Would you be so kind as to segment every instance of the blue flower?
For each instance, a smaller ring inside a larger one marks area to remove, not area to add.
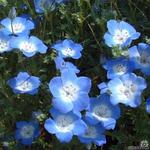
[[[3,34],[4,33],[0,31],[0,53],[11,51],[12,49],[10,45],[12,44],[10,44],[11,38],[11,37],[7,35]]]
[[[149,97],[146,101],[146,107],[145,105],[147,113],[150,114],[150,99]]]
[[[34,36],[29,36],[31,37],[25,36],[18,36],[20,37],[15,37],[12,39],[11,46],[14,48],[18,49],[23,52],[23,54],[27,57],[31,57],[37,53],[38,52],[43,54],[46,53],[47,49],[47,47],[41,40]]]
[[[132,40],[138,39],[140,35],[140,33],[135,30],[131,25],[126,22],[122,21],[119,22],[115,20],[109,20],[107,23],[108,32],[106,32],[104,36],[105,42],[109,47],[111,47],[118,46],[122,48],[123,47],[125,47],[131,44]]]
[[[86,109],[89,103],[89,99],[88,92],[90,91],[91,85],[91,80],[87,77],[77,77],[75,73],[73,71],[66,69],[61,72],[61,76],[59,77],[55,77],[51,80],[49,84],[49,88],[53,96],[54,96],[52,104],[56,108],[60,111],[65,113],[71,111],[71,110],[80,111]]]
[[[139,46],[134,46],[129,49],[129,53],[131,61],[133,61],[134,64],[136,69],[140,69],[145,75],[150,75],[150,45],[144,43],[140,43],[140,44],[137,45]]]
[[[140,105],[141,101],[141,95],[144,89],[147,87],[145,79],[139,76],[137,76],[133,73],[129,73],[113,79],[108,82],[108,89],[110,90],[111,94],[110,101],[111,99],[112,104],[117,105],[115,104],[122,103],[128,106],[132,107],[136,107]]]
[[[83,119],[87,126],[87,128],[86,132],[81,135],[78,136],[79,139],[82,143],[87,144],[91,144],[93,143],[99,146],[100,146],[106,143],[106,139],[104,135],[103,134],[105,130],[103,126],[99,123],[95,125],[92,124],[91,119],[87,116],[86,115]]]
[[[64,0],[34,0],[35,9],[37,13],[44,13],[46,11],[52,11],[56,8],[57,4],[60,4],[64,2]]]
[[[28,35],[30,32],[30,30],[34,29],[34,24],[31,20],[27,20],[26,18],[21,17],[17,17],[12,20],[10,18],[6,18],[1,21],[1,24],[5,27],[1,29],[5,34],[10,35],[8,34],[21,35]]]
[[[107,94],[103,94],[101,95],[97,98],[91,98],[90,102],[89,109],[86,114],[90,119],[91,117],[91,122],[94,124],[100,123],[101,122],[104,128],[107,129],[114,129],[116,124],[116,118],[117,120],[120,116],[120,109],[118,105],[113,105],[110,101],[110,96]]]
[[[77,67],[73,64],[70,62],[65,62],[63,58],[59,56],[55,58],[55,60],[56,68],[61,71],[65,70],[63,69],[68,69],[74,71],[75,73],[79,73],[80,71],[81,70],[77,69]]]
[[[40,84],[40,81],[38,77],[32,76],[30,75],[26,72],[21,72],[17,75],[18,76],[11,79],[7,81],[9,82],[7,82],[8,84],[12,89],[14,93],[20,94],[25,93],[33,95],[37,93],[38,92],[38,88]]]
[[[134,64],[130,61],[122,57],[121,57],[107,61],[105,65],[102,66],[107,70],[107,77],[108,79],[112,79],[116,77],[118,77],[122,75],[127,73],[131,73],[134,69]]]
[[[79,135],[84,133],[87,128],[86,124],[81,120],[81,116],[77,116],[79,115],[72,113],[74,112],[62,113],[58,112],[56,109],[52,108],[50,111],[51,115],[54,118],[52,119],[50,118],[45,121],[44,126],[47,131],[52,134],[55,134],[57,138],[58,138],[60,142],[70,142],[74,134],[75,135]]]
[[[66,39],[65,40],[57,42],[57,43],[52,46],[52,48],[56,50],[61,57],[65,58],[70,57],[74,59],[79,59],[81,56],[81,52],[83,49],[82,45],[80,44],[74,43],[72,40]]]
[[[27,145],[31,145],[34,139],[38,137],[40,135],[39,124],[36,122],[31,122],[33,121],[28,122],[24,121],[18,121],[20,122],[16,122],[16,126],[17,128],[15,134],[15,136],[16,140],[20,141],[22,144]]]

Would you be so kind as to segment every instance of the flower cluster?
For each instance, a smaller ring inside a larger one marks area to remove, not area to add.
[[[118,50],[120,55],[116,58],[112,60],[108,60],[103,66],[107,71],[107,78],[112,80],[107,83],[100,83],[99,87],[102,93],[109,93],[110,95],[110,100],[113,105],[120,103],[124,104],[133,108],[139,106],[141,103],[141,95],[143,91],[147,86],[146,81],[143,77],[139,76],[138,76],[132,71],[134,71],[139,68],[144,75],[149,75],[150,73],[149,68],[150,70],[150,45],[143,43],[139,43],[138,46],[129,47],[132,41],[133,40],[137,39],[140,35],[131,25],[123,21],[110,20],[107,23],[108,32],[104,34],[105,43],[110,47],[115,47],[119,46]],[[123,49],[127,46],[127,50]],[[126,52],[126,55],[124,55],[124,52]]]
[[[15,16],[11,18],[6,18],[2,20],[1,20],[0,24],[4,27],[0,30],[0,51],[1,53],[6,52],[11,50],[16,49],[20,50],[26,57],[31,57],[37,53],[37,52],[42,53],[46,53],[47,49],[47,47],[41,40],[34,36],[31,36],[29,35],[31,30],[35,28],[34,22],[33,22],[31,18],[26,17],[22,16],[18,17]]]
[[[51,134],[55,134],[58,139],[62,142],[69,142],[72,138],[73,135],[76,135],[82,143],[89,144],[91,145],[93,143],[100,146],[106,143],[105,135],[104,134],[105,130],[115,129],[116,121],[120,116],[120,109],[118,105],[116,106],[112,105],[110,101],[110,96],[107,94],[103,94],[98,97],[90,98],[88,94],[91,88],[91,82],[90,78],[82,76],[78,78],[77,73],[81,72],[78,70],[76,66],[69,62],[66,62],[65,59],[68,58],[79,59],[81,56],[81,52],[83,48],[81,44],[74,43],[71,39],[65,39],[65,40],[57,42],[51,47],[56,51],[58,55],[55,60],[56,68],[60,71],[61,75],[53,78],[51,80],[49,83],[49,88],[53,96],[52,102],[52,106],[54,106],[50,109],[50,113],[52,118],[47,119],[44,125],[46,130]],[[85,115],[81,115],[82,110],[86,112]]]
[[[150,75],[150,45],[144,43],[140,43],[136,46],[130,47],[131,42],[139,38],[140,34],[129,24],[123,21],[110,20],[107,23],[108,32],[105,33],[104,38],[106,44],[113,49],[117,47],[118,56],[112,59],[108,60],[103,64],[103,68],[107,71],[107,77],[109,81],[101,83],[98,86],[100,90],[100,94],[94,97],[89,97],[92,84],[92,80],[88,77],[84,76],[80,76],[80,70],[71,62],[71,58],[77,60],[82,57],[83,48],[82,44],[74,42],[73,40],[69,39],[60,40],[53,44],[51,47],[56,53],[54,60],[58,75],[52,78],[48,84],[50,93],[52,94],[52,106],[49,111],[50,117],[44,121],[44,127],[48,133],[55,135],[59,141],[67,143],[72,140],[73,136],[77,136],[80,142],[89,145],[96,144],[94,145],[101,146],[106,143],[105,130],[114,130],[117,124],[117,120],[121,117],[120,103],[124,104],[133,108],[138,107],[141,103],[141,96],[147,85],[146,80],[142,77],[137,75],[134,71],[138,69],[145,75]],[[16,17],[14,14],[14,17],[1,20],[1,25],[3,26],[0,31],[0,53],[7,52],[16,49],[22,52],[26,59],[33,56],[38,52],[43,54],[47,52],[47,46],[37,37],[30,35],[31,30],[35,28],[34,22],[31,18],[21,17]],[[15,94],[28,94],[33,95],[37,94],[41,81],[39,77],[33,76],[26,72],[19,72],[17,76],[8,80],[7,83]],[[39,124],[37,123],[42,115],[41,111],[37,112],[34,112],[33,115],[36,120],[28,122],[24,121],[20,121],[16,123],[15,139],[25,145],[31,145],[34,139],[40,135],[40,131]],[[54,10],[56,5],[64,2],[64,0],[57,0],[53,1],[49,0],[34,0],[37,13],[43,13],[47,9]],[[150,99],[147,99],[146,108],[147,112],[150,113]]]

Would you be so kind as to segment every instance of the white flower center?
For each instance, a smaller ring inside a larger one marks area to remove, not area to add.
[[[25,41],[27,42],[22,42],[20,46],[20,49],[26,52],[35,52],[37,49],[34,43],[32,43]]]
[[[9,45],[9,42],[5,40],[1,39],[0,40],[0,52],[3,52],[8,49]]]
[[[119,74],[124,74],[127,70],[126,66],[125,66],[122,64],[118,64],[113,67],[114,72],[117,72]]]
[[[77,97],[78,96],[77,93],[79,89],[79,87],[78,87],[75,85],[74,85],[70,82],[66,83],[60,90],[60,94],[63,100],[66,101],[74,101]]]
[[[75,52],[72,48],[65,48],[62,50],[62,54],[66,56],[74,56]]]
[[[21,91],[30,91],[31,90],[33,86],[32,83],[27,80],[28,81],[22,81],[18,83],[17,82],[16,88]]]
[[[23,138],[29,138],[33,137],[34,132],[35,128],[31,125],[26,125],[28,126],[23,126],[21,129],[20,133]]]
[[[127,81],[129,82],[123,83],[123,85],[120,85],[117,87],[118,91],[117,89],[118,92],[117,97],[120,97],[120,99],[132,99],[134,96],[135,91],[137,90],[137,86],[131,81]]]
[[[11,24],[10,28],[14,33],[21,33],[25,28],[25,27],[22,23],[18,22],[19,23],[12,23],[12,26]]]
[[[115,34],[113,38],[113,39],[116,44],[120,44],[119,45],[124,43],[129,37],[130,36],[128,31],[124,29],[125,30],[117,30],[116,29]]]
[[[56,121],[57,126],[58,130],[60,130],[62,132],[67,132],[73,129],[74,125],[73,124],[73,119],[71,117],[64,115],[62,115],[58,117]]]
[[[93,126],[88,126],[87,130],[83,136],[84,137],[89,138],[93,138],[93,139],[97,137],[97,131],[95,127]]]
[[[95,106],[93,110],[93,115],[98,118],[110,118],[111,116],[111,112],[110,108],[106,105],[104,104],[100,104],[102,105]]]

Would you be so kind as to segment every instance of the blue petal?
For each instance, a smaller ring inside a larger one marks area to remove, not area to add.
[[[26,28],[30,30],[35,28],[35,26],[33,22],[29,20],[27,20],[26,23]]]
[[[63,113],[52,107],[49,111],[54,120],[58,121],[57,120],[57,118],[61,116],[59,115],[65,115],[67,118],[67,116],[71,118],[73,118],[71,119],[75,121],[78,120],[80,117],[81,119],[81,113],[79,112],[75,112],[75,113],[71,111],[67,113]]]
[[[124,29],[130,32],[128,33],[131,35],[137,32],[136,31],[130,24],[126,23],[128,22],[121,21],[119,25],[120,29],[124,30]]]
[[[17,79],[13,78],[9,80],[8,79],[7,83],[12,89],[15,88],[16,84],[16,80]]]
[[[88,121],[88,124],[93,125],[95,125],[99,123],[99,120],[95,119],[95,117],[92,117],[94,116],[90,113],[92,112],[86,112],[86,114],[84,119],[87,123]]]
[[[102,123],[105,129],[110,130],[110,129],[114,129],[116,124],[116,120],[112,118],[107,118],[107,119],[102,121]]]
[[[134,108],[138,107],[141,103],[141,94],[140,93],[137,95],[127,103],[125,104],[127,105],[133,108]]]
[[[104,82],[103,82],[99,84],[98,87],[100,90],[100,94],[103,94],[107,92],[108,91],[108,87],[106,83]]]
[[[18,121],[20,122],[16,122],[16,126],[17,128],[21,128],[26,125],[29,124],[25,121]]]
[[[115,20],[109,20],[107,23],[107,27],[109,32],[113,35],[114,35],[116,30],[119,29],[119,23]]]
[[[149,76],[150,74],[150,66],[146,67],[141,68],[141,70],[145,75]]]
[[[30,77],[28,81],[32,83],[34,87],[34,89],[38,88],[41,82],[40,82],[39,78],[34,76],[30,76]]]
[[[82,51],[83,49],[82,45],[80,44],[78,44],[74,43],[73,49],[75,49],[77,51]]]
[[[59,41],[59,42],[53,45],[52,48],[58,51],[59,53],[61,51],[63,47],[62,42]]]
[[[27,36],[20,36],[18,37],[13,37],[11,40],[11,46],[12,48],[16,48],[20,49],[20,44],[24,42],[25,41],[27,41],[29,37]]]
[[[72,110],[73,109],[73,105],[72,102],[62,100],[61,98],[53,98],[52,103],[52,104],[54,107],[55,108],[59,110],[60,112],[65,113],[66,113]]]
[[[78,59],[82,56],[81,55],[80,51],[75,51],[75,54],[71,57],[74,59]]]
[[[139,43],[138,46],[138,50],[141,51],[148,49],[150,46],[147,44],[143,43]],[[148,51],[150,51],[149,49]]]
[[[136,82],[136,83],[138,87],[138,89],[143,90],[147,87],[147,85],[145,79],[139,76],[138,76],[135,82]]]
[[[46,54],[47,48],[47,47],[41,40],[34,36],[31,36],[30,38],[30,42],[35,44],[35,46],[36,44],[39,52],[44,54],[45,52]]]
[[[28,92],[25,93],[29,94],[34,95],[38,93],[38,89],[33,89],[35,90],[32,90]]]
[[[79,77],[78,80],[78,84],[82,92],[83,91],[88,93],[90,91],[91,87],[91,79],[87,77]]]
[[[31,145],[33,140],[33,138],[29,138],[27,139],[21,139],[21,143],[25,145]]]
[[[91,138],[86,137],[82,136],[78,136],[79,139],[81,143],[87,144],[91,143],[93,139]]]
[[[119,99],[114,95],[116,94],[110,96],[110,102],[114,105],[118,104],[119,102],[120,104],[120,99]]]
[[[60,131],[58,131],[56,123],[50,118],[46,120],[44,124],[44,127],[49,133],[54,134],[58,133]]]
[[[129,52],[130,58],[135,57],[140,57],[140,55],[137,49],[137,46],[132,46],[134,47],[129,48]]]
[[[122,84],[121,80],[118,78],[114,78],[114,79],[109,81],[107,85],[108,85],[108,88],[113,94],[117,92],[116,89],[117,86]]]
[[[7,28],[10,26],[11,22],[10,18],[6,18],[2,20],[1,23],[1,24]]]
[[[58,132],[60,133],[56,133],[56,137],[58,138],[60,142],[64,142],[67,143],[71,141],[73,135],[72,132]]]
[[[106,44],[110,47],[112,47],[116,45],[116,44],[113,39],[113,36],[111,35],[107,32],[107,34],[106,32],[104,36],[105,44]]]
[[[98,137],[99,138],[95,140],[94,143],[99,146],[104,145],[102,144],[106,144],[106,139],[104,135],[102,135]]]
[[[138,39],[139,38],[141,34],[138,32],[134,33],[136,34],[131,35],[131,39],[134,40]]]
[[[20,133],[21,132],[19,128],[17,131],[16,129],[15,135],[15,139],[19,140],[19,139],[23,138],[22,137]]]
[[[84,134],[87,128],[86,124],[84,124],[86,123],[81,120],[78,120],[74,122],[74,126],[73,131],[74,135],[79,135]]]
[[[80,92],[76,100],[73,101],[74,107],[73,109],[77,111],[81,111],[85,109],[87,109],[87,108],[89,104],[89,98],[88,94],[84,92]]]
[[[73,84],[77,85],[78,80],[76,79],[78,79],[76,75],[72,70],[64,69],[61,74],[61,78],[64,85],[65,84],[69,82],[73,83]]]
[[[62,87],[62,81],[60,77],[55,77],[52,79],[51,80],[49,84],[49,88],[54,97],[60,97],[60,92],[59,91]]]

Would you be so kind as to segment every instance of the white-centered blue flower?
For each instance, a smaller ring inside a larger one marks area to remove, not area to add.
[[[104,36],[105,42],[109,47],[119,46],[120,47],[125,47],[131,44],[132,40],[138,39],[140,35],[140,33],[135,31],[134,27],[133,27],[129,24],[127,22],[121,21],[120,22],[116,20],[109,20],[107,23],[108,32],[106,32]]]
[[[70,62],[66,62],[61,56],[57,56],[54,61],[55,61],[56,67],[58,70],[63,71],[64,69],[68,69],[74,71],[75,73],[79,73],[80,71],[75,65]]]
[[[116,124],[116,118],[117,120],[120,116],[120,109],[118,105],[113,105],[110,101],[110,96],[107,94],[103,94],[98,97],[96,98],[91,98],[90,102],[89,109],[86,114],[89,118],[91,118],[92,123],[95,124],[96,124],[101,122],[104,128],[109,129],[114,129]]]
[[[83,110],[87,108],[89,104],[89,98],[88,94],[90,90],[91,86],[91,80],[87,77],[77,77],[75,73],[73,71],[66,69],[61,72],[61,76],[59,77],[55,77],[51,80],[49,84],[49,88],[51,92],[54,97],[52,102],[53,106],[62,112],[68,112],[72,110],[79,111]]]
[[[102,123],[99,123],[95,125],[92,124],[91,120],[88,116],[84,116],[86,117],[83,117],[83,119],[87,126],[87,128],[86,132],[78,136],[79,139],[82,143],[87,144],[91,144],[93,143],[99,146],[101,146],[106,143],[106,139],[104,133],[105,129],[104,128],[101,124]]]
[[[19,94],[17,93],[23,94],[21,93],[25,93],[33,95],[37,93],[38,92],[38,88],[40,84],[40,81],[38,77],[32,76],[30,75],[26,72],[21,72],[17,75],[18,76],[11,79],[7,81],[9,82],[7,82],[10,87],[12,88],[13,92]]]
[[[44,126],[47,131],[52,134],[55,134],[57,138],[58,138],[60,142],[70,142],[73,136],[74,135],[78,135],[82,134],[86,131],[87,127],[85,123],[81,120],[81,115],[77,115],[72,112],[65,113],[61,113],[57,110],[53,108],[50,111],[50,113],[53,118],[53,119],[50,118],[45,121]]]
[[[32,21],[22,17],[15,17],[12,21],[10,18],[6,18],[2,20],[1,21],[0,23],[5,27],[1,29],[5,34],[9,34],[22,35],[28,35],[30,32],[30,30],[34,29],[34,23]]]
[[[127,73],[131,73],[134,69],[134,63],[130,61],[129,60],[122,57],[118,57],[120,58],[113,59],[106,62],[103,66],[107,71],[107,77],[108,79],[112,79],[116,77],[120,76]]]
[[[145,79],[139,76],[135,76],[137,75],[133,73],[129,73],[113,79],[108,82],[108,88],[111,93],[111,98],[110,96],[111,103],[115,105],[119,103],[122,103],[128,106],[132,107],[136,107],[140,105],[141,101],[141,95],[143,91],[147,86]]]
[[[14,37],[12,40],[11,45],[12,48],[18,49],[23,52],[24,55],[28,57],[32,57],[34,55],[38,52],[43,54],[46,53],[47,49],[47,47],[41,40],[34,36],[22,36],[18,37]]]
[[[134,46],[129,49],[129,53],[131,61],[133,61],[134,64],[136,69],[140,69],[145,75],[150,75],[150,45],[148,44],[142,43],[140,43],[136,46]]]
[[[80,44],[74,43],[72,40],[66,39],[65,40],[57,42],[57,43],[52,46],[52,48],[56,50],[61,57],[64,58],[70,57],[74,59],[79,59],[81,56],[81,52],[83,49],[82,45]]]
[[[27,145],[31,145],[34,139],[35,138],[36,138],[40,135],[39,124],[36,122],[34,122],[30,121],[32,122],[20,121],[16,123],[16,127],[17,127],[15,134],[15,136],[16,140],[20,141],[22,144]]]
[[[6,35],[2,32],[0,30],[0,53],[7,52],[12,50],[11,45],[10,47],[11,43],[10,45],[11,37],[7,35]]]

